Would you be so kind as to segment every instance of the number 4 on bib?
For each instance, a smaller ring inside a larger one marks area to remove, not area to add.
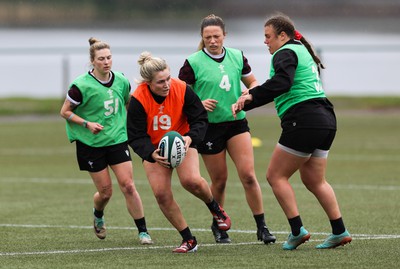
[[[231,87],[231,84],[230,84],[228,75],[223,75],[223,76],[220,82],[219,86],[220,88],[226,90],[224,91],[229,91]]]

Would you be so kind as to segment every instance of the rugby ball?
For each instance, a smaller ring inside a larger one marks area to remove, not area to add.
[[[160,150],[159,154],[164,157],[167,157],[167,161],[170,163],[170,167],[173,168],[178,167],[183,161],[186,155],[183,138],[182,137],[178,132],[174,131],[170,131],[165,134],[161,139],[159,143],[158,147]]]

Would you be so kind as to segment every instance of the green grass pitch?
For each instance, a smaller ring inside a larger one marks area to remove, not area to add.
[[[397,268],[400,261],[400,118],[398,113],[349,113],[338,111],[338,134],[330,153],[327,177],[336,192],[346,226],[353,236],[353,243],[331,250],[317,250],[313,248],[330,233],[330,225],[324,213],[314,197],[303,187],[297,173],[291,180],[295,190],[303,222],[312,235],[311,240],[294,251],[282,251],[282,244],[289,232],[289,226],[265,179],[265,172],[273,148],[280,132],[279,122],[273,113],[249,113],[248,117],[253,135],[261,140],[262,146],[255,148],[255,165],[258,179],[262,187],[267,223],[270,229],[277,237],[277,244],[265,245],[256,240],[255,225],[252,215],[246,203],[242,186],[231,163],[225,208],[232,218],[232,227],[230,233],[232,245],[216,245],[210,232],[211,216],[203,203],[182,189],[175,175],[173,179],[174,192],[188,223],[199,242],[199,251],[194,254],[174,255],[171,250],[180,244],[180,236],[165,219],[158,207],[148,184],[139,159],[134,155],[133,163],[135,182],[143,200],[148,227],[155,244],[149,247],[139,245],[137,233],[125,207],[125,203],[115,181],[113,196],[105,212],[108,234],[105,240],[98,240],[92,230],[92,197],[95,189],[87,173],[78,171],[75,155],[75,146],[67,141],[63,120],[57,117],[38,120],[0,120],[0,268],[230,268]],[[202,174],[207,178],[206,171],[201,163]]]

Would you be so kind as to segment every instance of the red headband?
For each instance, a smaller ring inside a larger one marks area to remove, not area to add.
[[[294,39],[297,40],[301,40],[302,36],[302,35],[299,31],[295,30],[294,33]]]

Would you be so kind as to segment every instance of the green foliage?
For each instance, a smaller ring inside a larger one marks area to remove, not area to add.
[[[114,180],[114,194],[106,210],[106,219],[109,230],[106,240],[97,240],[91,229],[94,186],[87,173],[78,171],[75,155],[75,145],[68,142],[65,134],[64,121],[60,118],[0,118],[0,240],[0,268],[175,268],[186,266],[193,268],[396,268],[400,262],[400,213],[398,209],[400,184],[400,146],[398,139],[400,132],[400,121],[397,113],[350,113],[338,110],[339,129],[336,140],[330,153],[327,177],[336,192],[346,225],[353,237],[353,241],[350,245],[332,250],[317,250],[313,248],[331,232],[329,222],[315,198],[304,188],[297,174],[291,179],[296,194],[304,224],[312,234],[311,240],[294,251],[282,251],[281,246],[290,231],[289,226],[265,179],[265,171],[273,148],[280,132],[279,122],[273,113],[257,113],[248,116],[253,136],[261,139],[263,145],[255,149],[256,172],[263,191],[267,223],[279,242],[268,246],[256,241],[254,220],[245,200],[243,189],[231,162],[225,208],[232,218],[233,224],[230,235],[234,243],[227,245],[216,245],[210,232],[211,216],[202,202],[191,195],[180,186],[175,174],[172,182],[175,196],[189,225],[200,244],[198,253],[189,255],[172,255],[172,249],[180,244],[180,236],[166,220],[158,207],[147,181],[140,161],[135,155],[133,161],[135,182],[143,201],[147,223],[155,244],[149,248],[139,245],[133,223],[126,210],[124,200]],[[202,174],[208,179],[206,171],[201,164]]]

